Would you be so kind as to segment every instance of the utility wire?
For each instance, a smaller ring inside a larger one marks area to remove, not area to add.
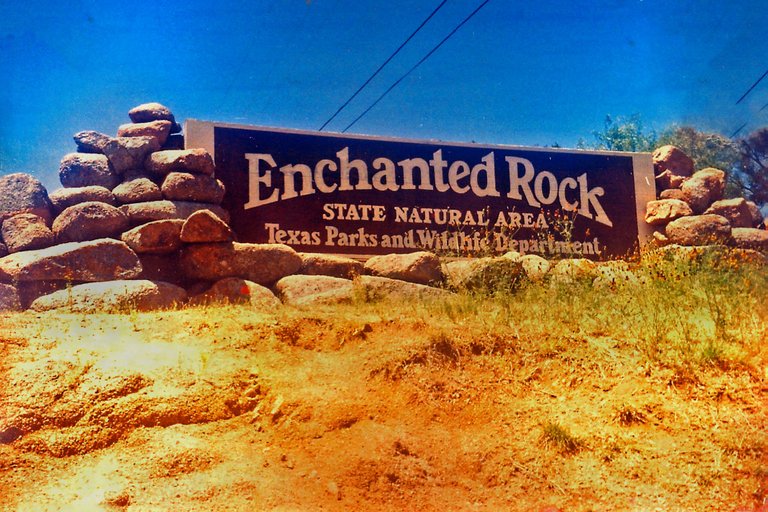
[[[766,70],[763,74],[746,92],[737,100],[736,104],[739,104],[766,76],[768,76],[768,70]]]
[[[320,132],[359,94],[378,74],[402,49],[425,25],[443,6],[448,0],[443,0],[420,25],[416,29],[376,70],[354,93],[350,98],[345,101],[336,111],[319,129]]]
[[[745,122],[736,130],[731,134],[730,138],[734,138],[741,130],[747,126],[748,122]]]
[[[483,7],[491,0],[484,0],[477,8],[462,21],[444,38],[434,47],[419,61],[403,75],[399,78],[372,104],[348,125],[341,131],[344,133],[355,124],[380,102],[383,98],[433,54],[468,21]]]

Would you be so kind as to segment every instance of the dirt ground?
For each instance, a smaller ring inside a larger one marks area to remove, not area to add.
[[[768,497],[768,462],[765,449],[768,426],[768,375],[751,369],[703,372],[693,379],[642,364],[624,341],[592,334],[557,340],[520,338],[513,329],[499,331],[425,310],[404,317],[383,307],[328,307],[309,311],[258,312],[242,307],[192,309],[174,312],[86,315],[53,313],[0,315],[0,510],[146,511],[433,510],[594,511],[675,511],[756,510]]]

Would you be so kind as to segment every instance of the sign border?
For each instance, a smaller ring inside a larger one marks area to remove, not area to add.
[[[603,155],[628,156],[632,158],[638,238],[638,242],[641,249],[652,240],[654,229],[644,221],[648,202],[656,199],[655,177],[651,153],[643,152],[635,152],[534,147],[517,145],[472,143],[438,140],[440,139],[410,139],[386,136],[324,132],[254,125],[187,119],[184,127],[185,149],[202,148],[207,150],[215,161],[214,128],[229,128],[254,131],[296,134],[326,137],[342,137],[351,139],[424,144],[506,150],[521,150],[539,152],[576,153]],[[366,257],[361,254],[356,257]]]

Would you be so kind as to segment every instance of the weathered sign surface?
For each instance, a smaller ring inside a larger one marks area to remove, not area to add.
[[[231,225],[241,241],[261,243],[285,243],[299,251],[359,255],[429,250],[448,255],[479,255],[510,251],[598,259],[627,256],[650,234],[643,220],[644,205],[655,196],[651,154],[600,152],[404,140],[190,121],[186,124],[186,147],[204,147],[214,156],[217,177],[224,182],[227,191],[223,206],[231,212]]]

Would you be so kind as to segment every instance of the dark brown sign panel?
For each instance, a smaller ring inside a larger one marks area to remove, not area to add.
[[[648,234],[642,219],[645,204],[655,193],[650,154],[594,152],[404,140],[239,126],[188,121],[186,132],[187,147],[205,147],[214,155],[217,177],[227,186],[224,207],[230,211],[232,226],[241,242],[286,243],[298,251],[356,255],[367,255],[428,250],[447,255],[482,255],[512,252],[604,259],[631,254]]]

